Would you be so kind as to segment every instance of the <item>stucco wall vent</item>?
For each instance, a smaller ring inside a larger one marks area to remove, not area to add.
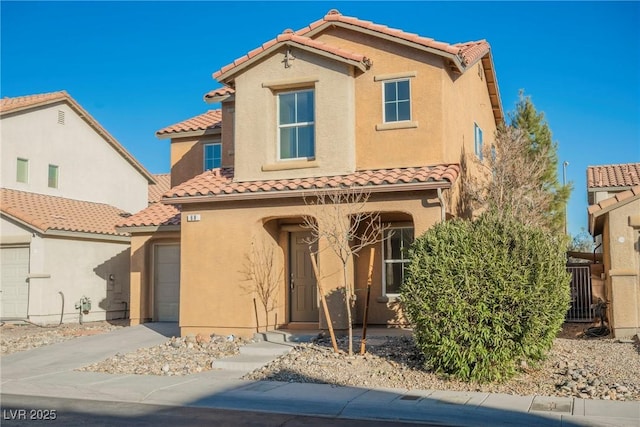
[[[65,123],[65,112],[61,110],[58,110],[57,113],[57,123],[60,124],[64,125]]]

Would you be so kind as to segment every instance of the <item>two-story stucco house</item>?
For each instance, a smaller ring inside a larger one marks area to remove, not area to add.
[[[149,185],[155,183],[154,178],[140,163],[83,108],[65,91],[0,99],[1,173],[0,234],[1,271],[0,316],[4,319],[23,319],[38,323],[48,323],[56,321],[78,321],[81,311],[75,307],[85,296],[91,303],[91,309],[83,316],[86,321],[122,318],[127,315],[130,271],[130,237],[125,233],[116,231],[115,225],[126,216],[147,206]]]
[[[171,138],[172,189],[165,194],[162,201],[122,222],[120,230],[132,232],[131,321],[178,320],[183,334],[208,333],[251,335],[257,326],[252,293],[247,291],[243,265],[253,244],[265,244],[275,249],[273,263],[281,272],[275,312],[268,320],[268,327],[324,327],[326,323],[319,309],[317,283],[309,261],[308,229],[303,226],[305,217],[313,217],[313,208],[305,203],[305,196],[351,188],[363,188],[370,194],[366,209],[380,213],[382,220],[391,226],[390,237],[375,246],[369,323],[391,324],[403,321],[396,302],[406,260],[406,249],[412,239],[445,218],[458,215],[456,199],[463,156],[481,155],[483,145],[493,144],[496,127],[504,119],[490,48],[486,41],[450,44],[339,14],[336,10],[299,31],[288,30],[212,74],[221,87],[205,95],[207,103],[220,103],[220,108],[157,131],[159,138]],[[330,298],[341,284],[341,264],[322,239],[318,242],[318,262],[326,293]],[[367,283],[369,260],[358,258],[347,269],[359,296]],[[335,328],[346,328],[343,302],[330,300]],[[365,298],[356,299],[355,323],[361,322]],[[267,324],[264,314],[258,313],[260,326]]]

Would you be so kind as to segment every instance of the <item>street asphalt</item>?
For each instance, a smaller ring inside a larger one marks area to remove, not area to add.
[[[640,401],[626,402],[540,396],[527,396],[466,392],[347,387],[328,384],[308,384],[241,380],[243,375],[288,351],[295,344],[287,342],[260,342],[243,347],[241,354],[216,362],[214,370],[186,376],[159,376],[117,375],[73,370],[100,361],[114,355],[164,343],[167,338],[178,334],[177,324],[169,323],[153,323],[123,328],[104,334],[82,337],[69,341],[0,357],[2,423],[16,422],[16,399],[25,395],[25,403],[41,397],[39,407],[21,409],[46,410],[46,398],[50,398],[52,409],[54,400],[61,398],[91,402],[104,402],[105,408],[118,404],[118,408],[132,408],[131,420],[135,420],[142,408],[146,408],[146,415],[185,408],[199,408],[193,415],[204,409],[219,410],[221,424],[229,410],[287,415],[324,419],[327,425],[341,424],[343,420],[363,420],[462,426],[640,426]],[[56,412],[57,417],[71,416],[62,409]],[[119,425],[127,413],[118,412]],[[85,424],[90,425],[98,418],[88,417]],[[185,418],[192,412],[180,409]],[[304,425],[304,418],[297,418],[298,425]],[[376,334],[375,329],[370,329],[369,336]],[[43,417],[44,412],[31,411]],[[252,422],[240,425],[259,425]],[[209,415],[215,419],[215,410]],[[100,421],[99,425],[112,425]],[[106,408],[103,416],[109,417]]]

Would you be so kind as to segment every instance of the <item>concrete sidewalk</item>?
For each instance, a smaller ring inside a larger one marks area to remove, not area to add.
[[[317,384],[248,381],[240,379],[244,374],[289,350],[293,344],[286,342],[276,343],[262,342],[245,346],[242,354],[220,361],[219,369],[189,376],[175,377],[120,375],[73,371],[75,369],[136,348],[158,345],[177,332],[176,324],[160,324],[156,323],[124,328],[105,334],[78,338],[70,341],[1,357],[1,385],[3,394],[58,397],[177,406],[247,410],[361,419],[396,420],[459,426],[514,425],[532,425],[640,426],[640,402],[622,402],[568,398],[425,390],[373,389]]]

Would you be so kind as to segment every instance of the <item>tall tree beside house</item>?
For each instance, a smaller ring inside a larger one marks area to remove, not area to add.
[[[521,89],[515,111],[509,115],[510,119],[510,125],[514,128],[522,130],[524,135],[528,136],[529,144],[526,154],[528,160],[535,160],[542,169],[538,177],[540,188],[551,196],[549,205],[546,214],[545,228],[562,234],[566,212],[566,206],[572,189],[571,184],[561,184],[558,179],[558,166],[557,143],[552,140],[552,133],[543,113],[536,110],[530,96],[526,96]]]

